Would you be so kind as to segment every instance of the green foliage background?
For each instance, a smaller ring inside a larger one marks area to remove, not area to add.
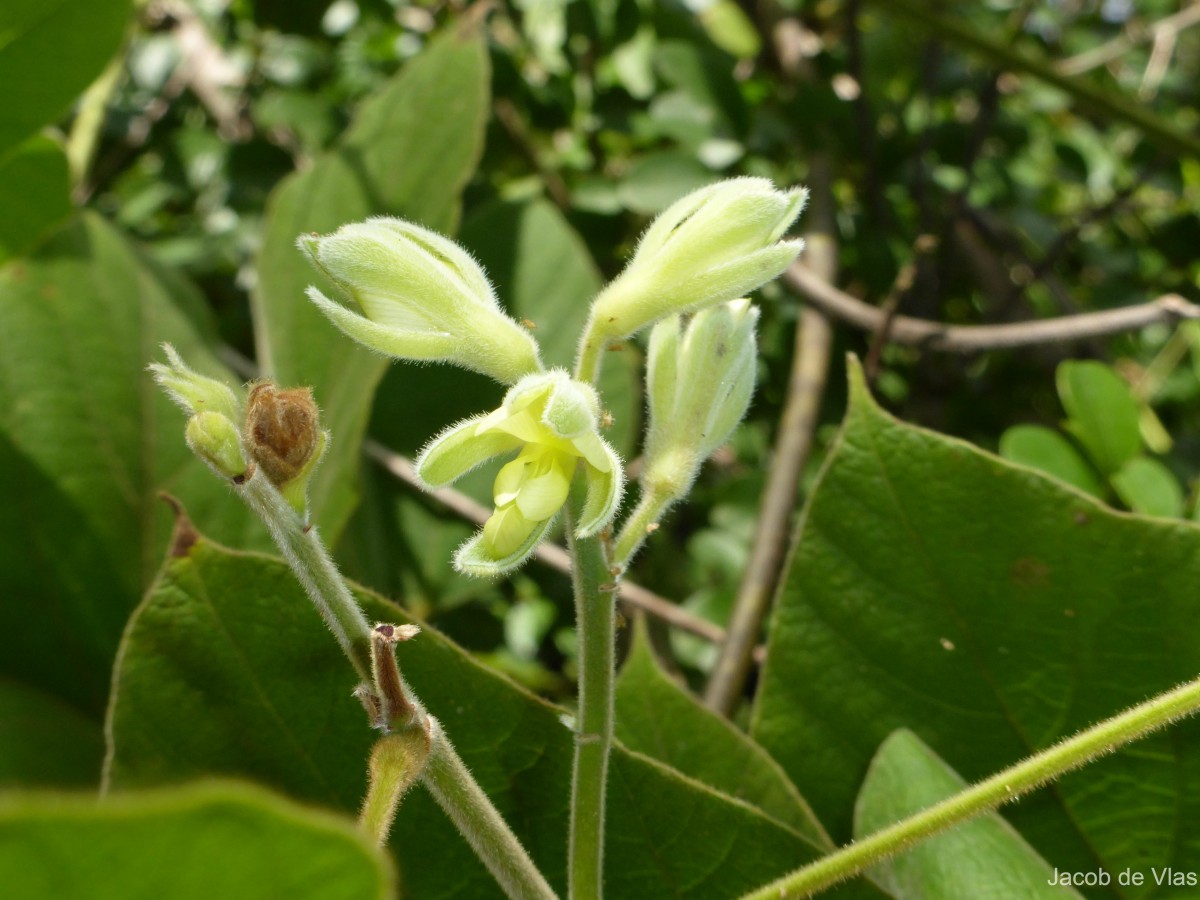
[[[401,215],[455,235],[483,262],[513,316],[530,321],[550,363],[567,365],[590,298],[622,265],[648,218],[686,191],[725,176],[755,173],[831,197],[839,287],[876,305],[891,294],[902,314],[956,324],[1006,323],[1132,305],[1172,292],[1195,298],[1200,244],[1199,27],[1160,37],[1181,4],[1100,2],[952,4],[605,0],[514,0],[483,8],[435,2],[8,0],[0,19],[0,475],[0,788],[0,882],[36,897],[57,870],[56,896],[156,896],[182,844],[229,866],[203,895],[256,896],[247,884],[293,891],[320,877],[323,896],[495,897],[495,884],[423,792],[406,800],[386,857],[346,826],[363,792],[370,734],[349,698],[350,672],[251,516],[183,446],[181,417],[144,373],[168,340],[199,370],[237,383],[255,371],[314,389],[335,438],[312,491],[318,525],[375,616],[432,624],[401,660],[407,674],[557,888],[563,887],[574,660],[570,584],[537,563],[492,585],[453,574],[447,559],[473,527],[363,455],[367,443],[411,456],[440,428],[497,403],[500,387],[454,368],[389,364],[340,338],[301,296],[312,279],[292,241],[373,214]],[[832,371],[796,505],[804,509],[768,633],[766,662],[730,723],[696,702],[714,659],[713,645],[651,619],[623,631],[607,882],[612,897],[733,897],[1200,671],[1196,473],[1200,467],[1200,329],[1191,323],[1084,341],[961,356],[873,341],[849,326],[835,325]],[[870,897],[1041,896],[1047,869],[1145,871],[1149,885],[1084,890],[1094,897],[1196,897],[1189,885],[1155,885],[1151,868],[1200,872],[1200,733],[1187,723],[1073,775],[1008,812],[940,839],[840,891]],[[698,617],[725,626],[747,558],[784,403],[802,299],[781,282],[763,288],[759,391],[747,420],[649,545],[630,576]],[[617,450],[634,460],[643,423],[638,342],[609,357],[603,387]],[[166,560],[172,521],[157,492],[179,496],[204,539]],[[283,797],[238,782],[139,794],[211,775],[260,783]],[[875,352],[870,389],[843,355]],[[41,790],[113,794],[100,808]],[[459,486],[487,501],[486,471]]]

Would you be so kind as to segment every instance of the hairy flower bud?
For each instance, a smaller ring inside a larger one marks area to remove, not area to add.
[[[185,436],[189,448],[221,476],[240,482],[248,475],[248,465],[243,455],[239,433],[235,424],[222,413],[211,411],[202,411],[191,417],[186,425]]]
[[[803,249],[803,240],[780,240],[807,203],[807,189],[776,190],[768,179],[747,177],[722,181],[689,194],[661,213],[645,232],[629,265],[596,299],[585,341],[582,354],[594,357],[596,349],[631,334],[669,315],[689,312],[738,298],[781,274]]]
[[[298,512],[304,513],[308,480],[320,459],[326,445],[327,434],[319,428],[319,412],[310,388],[279,389],[269,382],[259,382],[252,387],[247,400],[242,439],[247,453]]]
[[[747,410],[753,390],[757,356],[754,332],[759,313],[747,300],[743,299],[708,308],[695,314],[686,323],[678,316],[660,322],[651,333],[647,369],[649,420],[641,482],[645,492],[656,492],[673,501],[682,498],[689,490],[703,462],[727,440]]]
[[[344,299],[361,310],[361,314],[324,296],[316,287],[309,287],[308,297],[344,333],[365,346],[397,358],[447,361],[486,374],[505,384],[513,384],[524,375],[541,370],[537,343],[527,331],[504,313],[482,268],[461,246],[429,230],[397,218],[377,217],[345,226],[328,236],[300,236],[298,245],[315,267],[330,279]]]
[[[172,345],[163,343],[162,347],[169,364],[153,363],[148,367],[156,381],[174,402],[190,415],[184,435],[190,449],[222,477],[240,481],[249,475],[250,466],[243,452],[237,423],[242,417],[243,400],[232,388],[220,381],[201,375],[186,365]]]
[[[232,421],[237,421],[241,418],[242,400],[229,386],[218,380],[201,375],[187,366],[171,344],[165,342],[162,347],[169,364],[151,363],[148,367],[155,380],[175,403],[190,415],[208,411],[219,413]]]

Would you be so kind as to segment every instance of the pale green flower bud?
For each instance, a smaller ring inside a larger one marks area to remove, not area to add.
[[[509,390],[498,410],[456,424],[434,439],[417,458],[415,471],[427,488],[442,487],[495,456],[520,451],[499,471],[493,486],[494,510],[481,531],[456,551],[455,566],[461,571],[486,577],[498,575],[523,563],[544,537],[566,501],[572,479],[580,468],[588,489],[575,534],[583,538],[594,534],[610,522],[619,504],[624,480],[620,461],[610,446],[599,437],[599,401],[592,386],[573,380],[564,370],[529,374]]]
[[[803,247],[803,240],[780,240],[804,208],[808,192],[804,187],[779,192],[767,178],[744,177],[726,180],[690,193],[659,215],[645,233],[628,267],[596,298],[582,356],[593,357],[597,350],[669,315],[693,311],[738,298],[780,275],[795,259]]]
[[[754,333],[759,311],[743,299],[711,307],[693,315],[686,323],[678,316],[660,322],[651,333],[647,369],[649,420],[641,481],[644,491],[676,502],[688,493],[704,461],[725,443],[745,414],[752,396],[757,357]]]
[[[171,344],[165,343],[161,346],[170,364],[151,363],[148,367],[154,378],[173,401],[189,414],[196,414],[206,411],[218,412],[233,422],[240,421],[242,414],[242,399],[227,384],[199,374],[187,366]]]
[[[704,461],[726,442],[747,410],[753,390],[757,358],[754,332],[759,313],[747,300],[741,299],[706,308],[687,319],[678,315],[662,321],[651,332],[647,362],[648,429],[640,479],[641,497],[617,536],[610,559],[619,571],[624,569],[670,507],[688,494]]]
[[[246,476],[248,467],[242,451],[239,431],[235,424],[221,412],[203,411],[191,417],[187,423],[185,433],[186,441],[190,449],[210,466],[220,476],[237,481],[243,480]]]
[[[345,301],[356,306],[360,313],[330,299],[313,286],[308,289],[308,297],[345,334],[365,346],[396,358],[451,362],[487,375],[505,384],[513,384],[523,376],[541,370],[537,343],[525,329],[504,313],[482,268],[462,247],[436,233],[398,218],[374,217],[365,222],[346,225],[330,236],[302,235],[297,242],[310,261],[334,283]]]

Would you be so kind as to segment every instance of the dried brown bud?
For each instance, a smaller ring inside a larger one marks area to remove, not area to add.
[[[280,390],[268,382],[260,382],[251,388],[247,402],[243,438],[245,447],[273,484],[283,486],[300,474],[319,447],[320,441],[319,414],[310,387]]]

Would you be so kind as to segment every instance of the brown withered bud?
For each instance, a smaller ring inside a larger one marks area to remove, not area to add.
[[[268,381],[254,384],[248,395],[243,433],[244,446],[274,485],[282,486],[300,474],[319,446],[320,434],[318,409],[309,387],[279,390]]]

